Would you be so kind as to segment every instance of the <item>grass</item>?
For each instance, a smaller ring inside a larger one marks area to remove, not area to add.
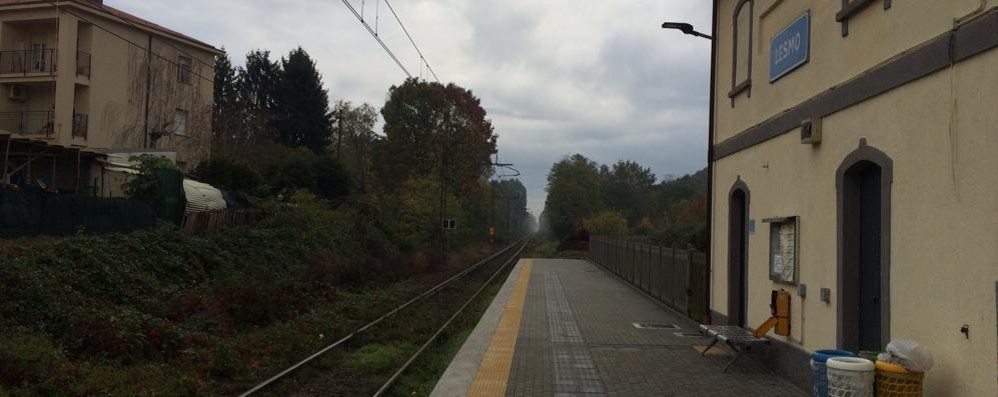
[[[585,251],[569,250],[559,251],[559,242],[550,240],[543,240],[531,244],[530,249],[525,257],[545,259],[584,259],[588,253]]]
[[[352,279],[351,273],[340,272],[324,277],[329,268],[310,263],[298,265],[292,260],[316,245],[278,228],[261,235],[256,229],[238,237],[206,240],[176,236],[168,229],[125,235],[39,239],[3,247],[0,274],[0,396],[75,395],[129,396],[146,395],[234,395],[242,392],[453,274],[457,269],[485,256],[492,248],[484,245],[469,247],[454,255],[452,267],[421,275]],[[365,394],[370,384],[355,379],[375,378],[409,355],[422,341],[386,338],[400,341],[358,350],[346,349],[344,355],[334,355],[330,367],[347,379],[342,395]],[[432,321],[400,316],[386,325],[388,331],[413,330],[419,336]],[[287,249],[258,242],[270,237],[294,245]],[[257,311],[253,317],[238,318],[249,309]]]
[[[465,311],[412,366],[404,374],[389,391],[388,395],[397,396],[428,396],[450,363],[454,358],[485,312],[500,289],[503,279],[493,282]]]
[[[311,364],[265,395],[369,395],[377,391],[460,306],[464,304],[492,273],[495,267],[474,272],[465,279],[433,296],[406,309],[339,348]],[[498,276],[441,335],[402,375],[387,392],[388,396],[413,396],[428,395],[486,309],[501,286],[503,278]]]

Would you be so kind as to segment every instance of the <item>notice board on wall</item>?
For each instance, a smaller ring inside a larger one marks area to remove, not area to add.
[[[777,282],[788,284],[797,284],[798,258],[798,217],[789,217],[787,218],[775,218],[766,220],[770,225],[770,279]]]

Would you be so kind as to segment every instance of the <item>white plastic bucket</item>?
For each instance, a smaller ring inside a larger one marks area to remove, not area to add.
[[[827,360],[828,393],[829,397],[874,397],[875,366],[872,361],[860,358],[848,357],[834,357]]]

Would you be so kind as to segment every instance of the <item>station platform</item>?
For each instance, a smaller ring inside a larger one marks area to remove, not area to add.
[[[806,394],[748,357],[738,362],[725,374],[720,371],[732,353],[723,349],[713,349],[703,358],[700,354],[708,341],[698,334],[696,323],[660,305],[588,261],[551,259],[522,259],[513,270],[487,311],[434,388],[432,396],[780,396],[802,396]]]

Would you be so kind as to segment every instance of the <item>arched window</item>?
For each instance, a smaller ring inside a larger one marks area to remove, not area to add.
[[[733,99],[743,91],[747,91],[751,96],[751,42],[753,27],[753,0],[742,0],[736,5],[733,21],[733,56],[732,87],[729,97]]]

